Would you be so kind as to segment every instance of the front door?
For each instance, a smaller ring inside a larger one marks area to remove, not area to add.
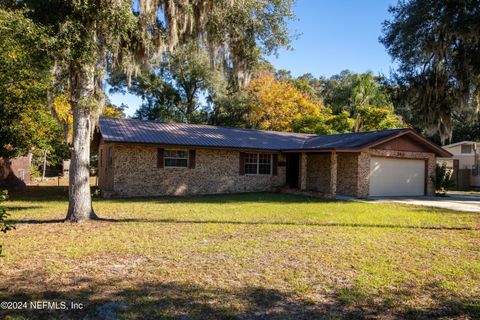
[[[286,185],[291,188],[298,188],[299,184],[299,154],[297,153],[290,153],[286,155]]]

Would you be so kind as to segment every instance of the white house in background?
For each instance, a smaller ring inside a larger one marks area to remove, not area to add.
[[[438,163],[446,162],[448,167],[453,168],[455,177],[457,180],[457,185],[459,189],[464,189],[470,187],[480,187],[480,177],[478,168],[480,164],[479,162],[480,142],[470,141],[463,141],[443,146],[442,148],[454,155],[450,158],[437,158]]]

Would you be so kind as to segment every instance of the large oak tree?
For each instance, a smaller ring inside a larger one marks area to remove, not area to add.
[[[399,1],[397,5],[390,8],[392,19],[385,22],[381,41],[386,47],[391,56],[398,62],[398,69],[395,75],[396,97],[398,109],[402,111],[407,121],[412,120],[427,129],[427,133],[433,134],[438,133],[442,141],[452,136],[452,121],[455,117],[467,114],[477,114],[480,106],[480,0],[411,0],[409,1]]]
[[[167,51],[174,51],[179,44],[195,41],[208,51],[212,68],[218,68],[235,75],[236,85],[241,86],[248,82],[250,65],[263,53],[271,54],[280,46],[289,46],[289,35],[287,29],[287,19],[294,17],[291,10],[292,0],[127,0],[2,0],[3,4],[15,9],[27,10],[30,19],[49,30],[52,40],[49,51],[54,63],[53,73],[57,89],[68,93],[73,112],[73,129],[69,195],[68,221],[80,221],[96,217],[92,207],[89,184],[90,137],[105,103],[104,84],[108,71],[124,72],[129,79],[142,69],[146,69]]]

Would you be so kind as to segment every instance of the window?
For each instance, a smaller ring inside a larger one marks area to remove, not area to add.
[[[245,174],[271,175],[272,160],[271,154],[263,154],[247,153],[245,156]]]
[[[245,174],[257,174],[257,166],[258,162],[257,160],[258,154],[253,154],[249,153],[251,154],[246,154],[245,159]]]
[[[468,154],[472,152],[472,145],[468,144],[462,144],[461,147],[461,153],[464,154]]]
[[[165,150],[164,155],[164,167],[168,167],[187,168],[188,166],[188,151],[184,150]]]

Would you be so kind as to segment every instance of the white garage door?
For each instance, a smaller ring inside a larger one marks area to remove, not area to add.
[[[425,175],[425,160],[394,159],[388,158],[378,158],[372,157],[370,164],[370,196],[411,196],[424,195]]]

